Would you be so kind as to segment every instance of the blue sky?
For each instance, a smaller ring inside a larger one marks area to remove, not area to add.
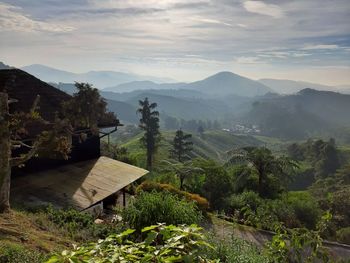
[[[21,66],[38,63],[75,72],[82,72],[92,70],[112,70],[173,78],[179,81],[197,80],[219,71],[228,70],[254,79],[265,78],[294,79],[332,85],[343,85],[350,84],[350,0],[314,0],[296,1],[275,0],[267,1],[223,0],[54,0],[0,0],[0,60],[10,65]]]

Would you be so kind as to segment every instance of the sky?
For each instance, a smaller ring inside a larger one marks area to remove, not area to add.
[[[273,0],[257,1],[233,0],[0,0],[0,61],[16,67],[32,64],[41,64],[77,73],[93,70],[111,70],[170,78],[179,81],[194,81],[221,71],[230,71],[253,79],[270,78],[299,80],[331,85],[350,85],[350,0]]]

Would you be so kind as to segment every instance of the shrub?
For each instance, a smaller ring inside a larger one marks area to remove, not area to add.
[[[95,224],[94,222],[95,218],[91,215],[86,213],[80,212],[74,209],[62,210],[64,209],[53,209],[52,207],[48,207],[45,211],[49,220],[60,227],[64,231],[72,238],[79,241],[83,240],[84,241],[91,240],[97,238],[103,238],[107,236],[107,235],[116,231],[117,227],[115,224]]]
[[[347,228],[342,228],[337,231],[337,240],[342,243],[344,243],[350,245],[350,227],[345,227]]]
[[[140,192],[135,200],[126,208],[122,212],[122,216],[125,222],[127,222],[134,228],[139,230],[146,226],[158,223],[175,224],[173,225],[184,224],[194,224],[199,223],[202,219],[202,215],[193,202],[189,202],[167,192],[158,192],[154,191],[152,192]]]
[[[321,216],[321,211],[318,205],[316,200],[307,192],[289,192],[286,198],[287,198],[287,202],[291,207],[294,211],[294,213],[299,221],[300,221],[302,225],[310,229],[315,229],[316,225],[319,220]]]
[[[142,191],[151,192],[155,190],[155,191],[159,192],[166,191],[176,195],[180,197],[181,198],[185,198],[190,201],[192,201],[196,203],[199,209],[203,211],[205,211],[209,209],[209,203],[206,198],[199,196],[201,195],[189,193],[185,191],[182,191],[169,184],[164,184],[153,182],[146,181],[141,184],[140,184],[136,190],[136,193],[140,193]]]
[[[45,256],[35,251],[30,250],[20,245],[13,244],[7,243],[2,243],[0,246],[0,263],[39,263],[44,262],[45,258]]]
[[[248,206],[253,210],[255,211],[257,208],[263,201],[259,196],[258,194],[252,191],[247,191],[237,195],[238,194],[231,195],[226,201],[226,209],[229,213],[233,213],[236,210],[241,210],[243,207]]]
[[[210,247],[201,232],[201,229],[194,225],[188,226],[166,226],[162,224],[144,228],[142,231],[145,237],[141,242],[134,242],[130,235],[136,230],[127,230],[122,233],[111,235],[105,239],[98,242],[78,247],[73,251],[64,251],[59,255],[52,256],[49,262],[52,263],[79,262],[160,262],[182,262],[195,263],[200,262],[213,263],[219,261],[203,257],[200,248],[206,247]]]
[[[208,255],[209,258],[217,258],[223,263],[268,263],[269,261],[267,257],[260,252],[258,248],[254,245],[242,239],[237,238],[233,235],[229,238],[224,240],[220,239],[214,235],[209,235],[208,239],[210,244],[215,248],[215,250],[204,247],[203,255]]]

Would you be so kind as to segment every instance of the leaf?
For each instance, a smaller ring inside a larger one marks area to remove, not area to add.
[[[158,234],[157,232],[152,231],[150,232],[149,232],[144,242],[148,245],[149,245],[154,241]]]

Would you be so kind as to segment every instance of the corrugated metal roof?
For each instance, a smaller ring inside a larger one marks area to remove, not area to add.
[[[148,173],[148,171],[107,157],[100,157],[100,158],[92,160],[71,164],[53,169],[16,178],[12,181],[11,198],[13,201],[18,202],[42,204],[51,203],[55,206],[62,207],[72,207],[83,210],[97,203]]]

